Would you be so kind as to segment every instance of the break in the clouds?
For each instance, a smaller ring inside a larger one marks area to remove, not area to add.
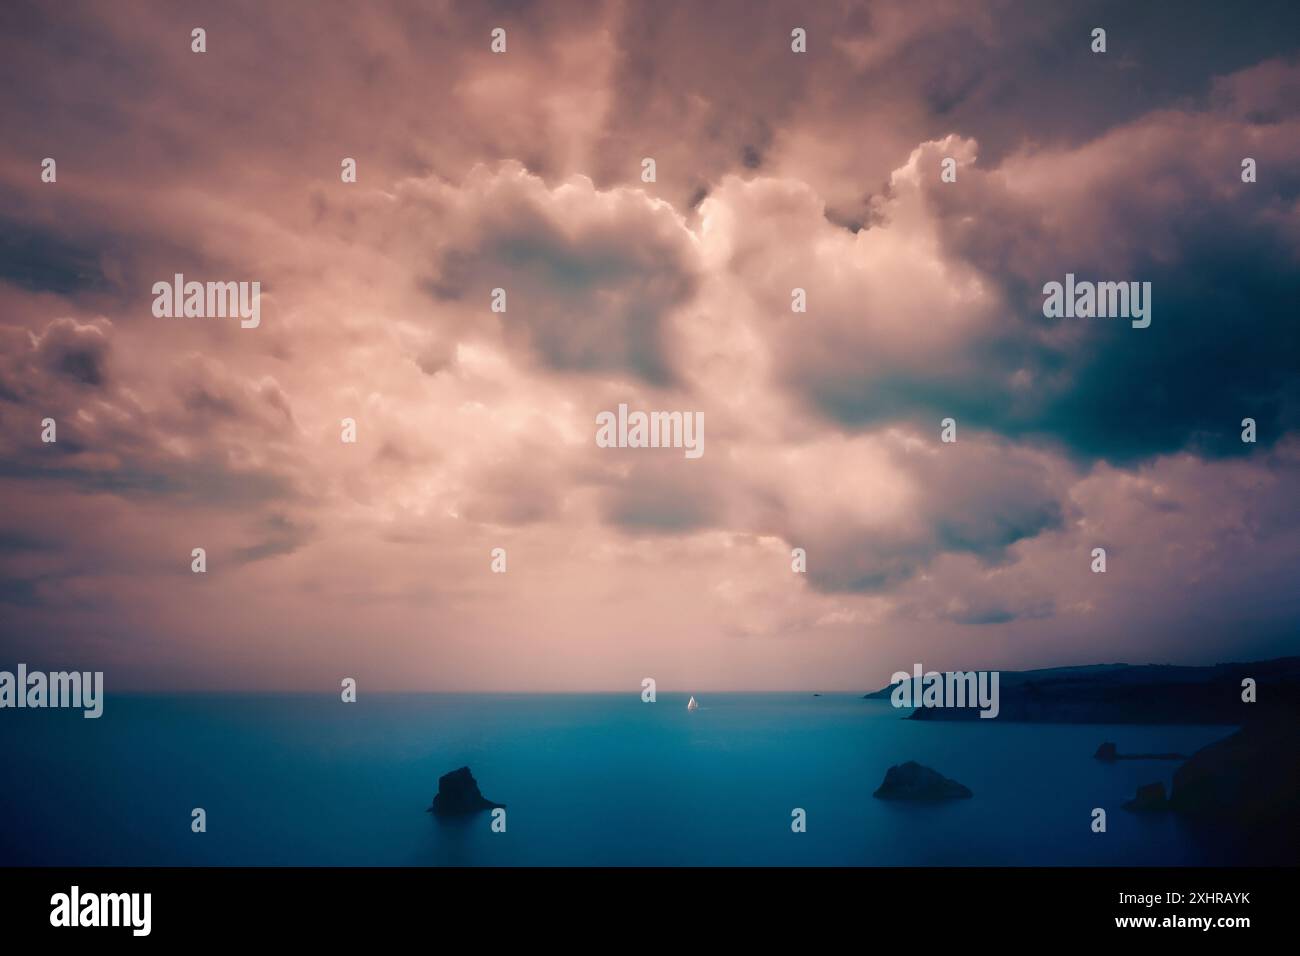
[[[1,15],[0,280],[0,648],[5,659],[105,670],[114,687],[332,688],[345,673],[370,688],[636,689],[642,677],[691,688],[876,687],[915,659],[953,667],[1020,667],[1119,659],[1199,662],[1282,653],[1295,641],[1300,341],[1293,318],[1300,287],[1300,63],[1294,7],[1263,3],[1249,18],[1208,3],[1180,16],[1097,4],[662,4],[579,2],[505,5],[8,4]],[[1152,283],[1152,323],[1044,317],[1042,286],[1065,277]],[[596,445],[595,416],[618,406],[703,413],[706,454]],[[178,274],[199,282],[260,282],[260,323],[152,315],[152,285]],[[808,53],[790,52],[792,27],[807,29]],[[192,27],[207,29],[207,53],[190,52]],[[506,55],[488,49],[495,26],[510,36]],[[1096,25],[1108,29],[1106,54],[1088,49]],[[1089,570],[1097,547],[1107,550],[1106,574]],[[57,160],[57,181],[41,181],[43,158]],[[204,548],[207,572],[191,572],[192,549]]]

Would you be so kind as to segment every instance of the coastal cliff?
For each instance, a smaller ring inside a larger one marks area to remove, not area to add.
[[[1194,753],[1174,774],[1171,792],[1166,800],[1162,783],[1142,785],[1126,809],[1173,812],[1202,840],[1217,843],[1237,862],[1257,864],[1293,864],[1300,853],[1300,725],[1300,719],[1293,718],[1249,722],[1237,732]]]

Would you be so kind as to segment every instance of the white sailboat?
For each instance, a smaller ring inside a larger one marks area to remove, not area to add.
[[[687,705],[687,710],[690,711],[699,710],[699,705],[692,694]]]

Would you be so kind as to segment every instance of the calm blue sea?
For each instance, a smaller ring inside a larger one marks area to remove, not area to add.
[[[1176,763],[1100,763],[1091,756],[1102,740],[1115,740],[1122,752],[1190,752],[1231,732],[1231,728],[1031,725],[982,720],[964,723],[907,722],[888,703],[832,694],[699,694],[702,710],[688,714],[685,695],[661,694],[653,705],[628,695],[364,695],[350,705],[335,697],[234,695],[109,697],[100,720],[84,720],[77,711],[0,711],[0,864],[406,865],[1172,865],[1222,862],[1187,837],[1174,818],[1136,816],[1119,808],[1141,783],[1170,780]],[[915,759],[971,787],[975,798],[936,806],[904,806],[872,798],[888,766]],[[441,824],[427,812],[441,773],[469,764],[486,797],[508,805],[506,833],[493,834],[486,812],[463,824]],[[1089,826],[1094,806],[1108,809],[1108,833],[1094,835]],[[208,832],[191,833],[191,809],[207,809]],[[807,810],[807,833],[791,833],[791,810]]]

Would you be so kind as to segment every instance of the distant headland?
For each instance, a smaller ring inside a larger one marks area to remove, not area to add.
[[[1223,663],[1206,666],[1105,664],[1000,672],[1000,721],[1062,723],[1165,724],[1238,724],[1276,714],[1300,714],[1300,656],[1248,663]],[[933,706],[913,710],[910,720],[973,720],[980,714],[972,708]],[[1252,680],[1258,693],[1254,703],[1243,702],[1243,681]],[[897,685],[891,685],[865,695],[866,699],[890,699]]]

